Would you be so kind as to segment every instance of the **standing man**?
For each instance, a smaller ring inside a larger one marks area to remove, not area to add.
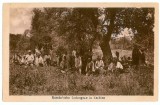
[[[73,50],[72,53],[70,57],[69,64],[71,71],[74,72],[75,70],[75,52]]]
[[[132,64],[138,66],[139,64],[139,55],[140,53],[137,45],[134,45],[134,47],[132,53]]]
[[[140,52],[140,59],[139,63],[142,65],[146,65],[145,56],[144,49],[141,49]]]
[[[86,67],[88,62],[88,58],[91,58],[91,52],[89,51],[82,53],[82,69],[81,73],[85,75],[86,75]]]
[[[79,53],[76,53],[75,64],[75,66],[78,72],[81,74],[81,70],[82,64],[81,55],[80,57]]]

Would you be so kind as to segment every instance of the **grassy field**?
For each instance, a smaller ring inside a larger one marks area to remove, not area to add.
[[[153,72],[154,68],[151,66],[146,67],[142,67],[142,66],[137,69],[133,67],[129,69],[128,68],[128,73],[119,74],[115,73],[111,73],[107,72],[108,73],[104,75],[94,76],[90,76],[80,75],[76,73],[72,73],[68,72],[66,73],[62,73],[59,71],[61,70],[56,67],[38,67],[40,68],[32,67],[25,68],[22,66],[20,66],[12,64],[10,66],[10,72],[9,91],[10,95],[153,95],[153,77]]]

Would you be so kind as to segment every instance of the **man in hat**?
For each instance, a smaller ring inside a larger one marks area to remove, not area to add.
[[[32,55],[31,50],[28,50],[28,53],[25,58],[26,60],[26,64],[30,66],[33,66],[34,58],[33,53]]]

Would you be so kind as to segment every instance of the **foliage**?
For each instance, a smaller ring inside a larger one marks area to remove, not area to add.
[[[67,51],[65,47],[63,46],[58,46],[56,53],[56,54],[60,56],[60,55],[65,54],[66,54]]]
[[[10,34],[10,50],[15,50],[17,46],[18,41],[20,41],[21,35],[17,34],[19,35]]]
[[[36,9],[36,8],[33,10],[34,14],[32,21],[32,29],[31,31],[36,38],[38,37],[49,36],[54,40],[55,36],[62,37],[63,37],[63,39],[69,47],[69,51],[70,50],[74,48],[78,48],[76,49],[81,52],[86,52],[91,51],[94,41],[97,40],[100,42],[100,45],[103,52],[105,63],[108,58],[112,56],[111,54],[111,50],[109,44],[110,39],[113,34],[117,37],[124,29],[124,28],[128,28],[131,29],[134,35],[134,43],[137,43],[143,45],[143,46],[147,44],[146,48],[152,47],[153,49],[154,43],[154,34],[153,30],[154,26],[154,9],[152,8],[50,8]],[[101,18],[99,18],[103,15],[105,17]]]

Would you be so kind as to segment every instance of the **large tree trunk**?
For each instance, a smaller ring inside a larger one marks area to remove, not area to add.
[[[101,47],[102,53],[103,51],[103,56],[104,64],[107,65],[108,65],[109,61],[109,60],[112,56],[111,49],[110,48],[109,41],[103,41],[103,42],[100,47]]]
[[[108,27],[107,28],[108,31],[106,35],[103,35],[102,41],[100,45],[101,49],[103,53],[103,58],[105,65],[108,65],[109,64],[109,60],[112,56],[111,50],[110,47],[109,42],[111,38],[112,32],[113,34],[114,26],[114,22],[116,14],[116,9],[111,8],[110,10],[108,9],[110,16],[110,23]]]

